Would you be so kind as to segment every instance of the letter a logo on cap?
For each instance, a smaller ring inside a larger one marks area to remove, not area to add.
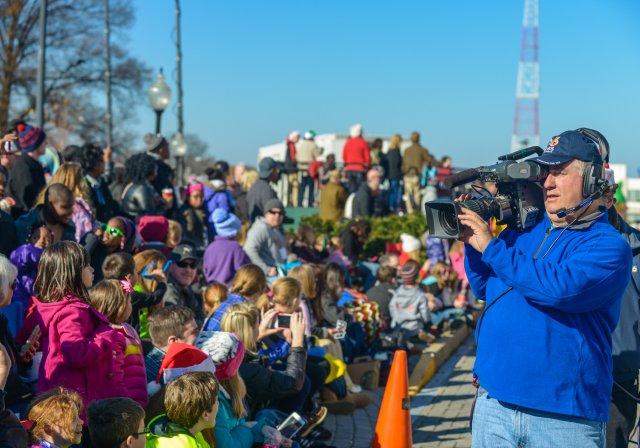
[[[559,143],[560,136],[554,136],[549,142],[547,147],[544,152],[552,152]]]

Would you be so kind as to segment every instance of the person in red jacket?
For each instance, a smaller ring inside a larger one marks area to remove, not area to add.
[[[353,193],[358,190],[363,180],[365,174],[371,166],[371,158],[369,145],[362,136],[362,125],[356,124],[350,128],[350,137],[345,144],[342,156],[348,181],[349,193]]]

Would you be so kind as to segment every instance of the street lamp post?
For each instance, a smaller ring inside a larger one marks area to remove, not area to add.
[[[161,68],[155,82],[150,87],[147,93],[151,106],[156,114],[156,134],[160,134],[161,130],[161,118],[162,114],[171,101],[171,91],[165,80],[162,70]]]
[[[39,19],[39,36],[38,57],[37,80],[36,116],[37,125],[42,128],[44,127],[45,87],[44,87],[46,72],[46,33],[47,11],[47,0],[40,0]]]
[[[171,138],[169,143],[171,152],[174,156],[176,161],[176,176],[178,180],[178,185],[180,186],[183,184],[185,167],[184,162],[184,157],[187,150],[187,146],[183,136],[181,132],[176,132]]]

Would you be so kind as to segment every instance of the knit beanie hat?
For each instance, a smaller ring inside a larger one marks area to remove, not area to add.
[[[212,360],[216,367],[215,375],[218,380],[224,380],[229,379],[236,375],[244,358],[245,350],[244,345],[237,335],[228,332],[214,331],[202,331],[196,341],[196,346],[209,356]]]
[[[146,243],[151,242],[164,242],[167,236],[169,224],[167,219],[163,216],[148,215],[146,216],[142,216],[138,224],[138,230],[142,241]]]
[[[400,235],[402,243],[402,252],[409,253],[421,249],[421,245],[420,240],[415,237],[408,234],[404,233]]]
[[[239,232],[241,228],[241,223],[237,216],[221,208],[216,208],[211,217],[217,235],[223,237],[235,237]]]
[[[46,134],[41,128],[32,126],[25,123],[19,123],[15,126],[18,133],[18,142],[23,153],[30,153],[38,148],[46,138]]]
[[[419,267],[417,263],[408,262],[400,269],[400,275],[403,281],[403,285],[414,285],[419,271]]]
[[[179,342],[173,342],[170,346],[161,364],[159,372],[156,380],[159,384],[162,377],[165,385],[170,382],[187,373],[194,372],[208,372],[215,373],[216,369],[214,362],[206,353],[191,345]]]

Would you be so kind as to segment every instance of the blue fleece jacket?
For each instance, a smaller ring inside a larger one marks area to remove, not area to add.
[[[618,321],[622,295],[629,281],[631,268],[631,252],[628,244],[608,222],[606,213],[583,230],[553,228],[547,215],[534,227],[524,232],[506,231],[488,245],[482,255],[467,244],[465,266],[470,284],[476,296],[486,298],[485,313],[476,330],[477,354],[474,370],[481,384],[492,397],[510,404],[547,412],[576,416],[602,422],[607,421],[612,385],[612,350],[611,335]]]

